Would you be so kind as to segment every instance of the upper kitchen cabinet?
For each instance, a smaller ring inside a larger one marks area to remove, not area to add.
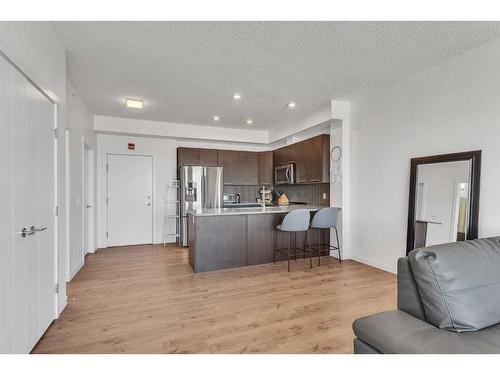
[[[277,166],[290,163],[296,163],[296,144],[291,144],[293,145],[288,145],[286,146],[273,151],[273,160],[274,166]]]
[[[329,153],[330,135],[320,135],[301,142],[297,143],[297,155],[301,155],[300,156],[297,162],[297,183],[316,183],[329,182]]]
[[[187,165],[199,165],[200,149],[196,148],[190,148],[180,147],[178,148],[177,149],[177,166],[179,167]]]
[[[259,185],[272,185],[273,183],[274,172],[273,167],[273,151],[267,151],[265,152],[259,152],[257,156],[258,162],[258,181]]]
[[[237,185],[238,180],[237,179],[237,161],[238,159],[236,151],[228,150],[218,150],[218,166],[223,167],[223,172],[224,184],[229,185]]]
[[[191,148],[179,147],[177,150],[177,155],[178,167],[189,165],[214,166],[218,166],[218,153],[216,149],[207,149]]]
[[[256,152],[237,151],[237,162],[236,173],[237,177],[236,179],[239,185],[258,185],[258,161]]]
[[[224,185],[258,185],[258,166],[257,153],[252,152],[225,150],[218,150],[218,165],[223,167],[224,179]]]
[[[290,163],[295,163],[296,169],[296,183],[316,183],[329,182],[329,135],[320,135],[276,150],[275,149],[273,157],[275,166]]]
[[[199,152],[199,159],[200,165],[214,167],[218,166],[218,150],[216,149],[200,149]]]

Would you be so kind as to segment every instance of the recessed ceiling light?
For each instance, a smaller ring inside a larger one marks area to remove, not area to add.
[[[234,100],[240,100],[242,98],[242,94],[238,93],[234,93],[232,97]]]
[[[141,109],[143,108],[143,100],[127,98],[126,101],[126,105],[128,108]]]
[[[288,108],[294,108],[296,107],[296,103],[294,102],[290,102],[287,104]]]
[[[219,121],[220,120],[220,116],[216,115],[214,115],[213,118],[214,121]]]
[[[252,125],[253,124],[253,120],[251,119],[247,119],[245,122],[246,125]]]

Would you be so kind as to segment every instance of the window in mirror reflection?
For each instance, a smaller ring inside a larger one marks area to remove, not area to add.
[[[415,238],[415,248],[466,240],[469,206],[471,161],[457,161],[444,163],[422,164],[418,166],[417,175],[417,181],[415,201],[416,209]]]

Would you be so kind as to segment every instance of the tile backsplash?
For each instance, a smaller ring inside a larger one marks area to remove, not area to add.
[[[305,202],[312,205],[329,206],[330,202],[330,185],[327,183],[322,183],[320,184],[308,184],[286,185],[280,185],[273,187],[277,190],[281,191],[286,194],[286,195],[290,201],[296,201]],[[325,194],[326,199],[323,199],[323,194]]]
[[[314,205],[329,206],[330,202],[330,185],[327,183],[323,183],[319,184],[308,184],[286,185],[275,185],[273,190],[279,190],[286,194],[289,200],[292,201],[304,202],[308,204]],[[256,202],[260,186],[250,186],[224,185],[224,194],[232,194],[239,193],[241,196],[241,202]],[[326,194],[326,199],[323,199],[323,194]]]
[[[224,194],[234,194],[239,193],[241,196],[241,203],[252,202],[256,202],[256,199],[259,194],[259,189],[260,187],[256,185],[252,186],[224,185]]]

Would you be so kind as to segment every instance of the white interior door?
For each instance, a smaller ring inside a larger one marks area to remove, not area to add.
[[[5,60],[0,58],[0,112],[1,128],[0,138],[4,141],[0,166],[2,174],[0,195],[2,202],[2,219],[0,233],[2,244],[1,248],[0,321],[0,350],[4,353],[29,353],[55,316],[55,264],[56,260],[55,243],[55,180],[54,105],[47,99],[20,73]]]
[[[13,311],[12,307],[13,297],[13,244],[14,238],[13,234],[15,231],[12,219],[12,211],[13,207],[12,196],[12,167],[13,157],[12,153],[13,129],[12,125],[13,71],[12,67],[8,64],[0,57],[0,138],[1,142],[0,153],[0,195],[0,206],[3,212],[0,216],[0,336],[0,353],[9,353],[13,352]]]
[[[37,200],[35,199],[37,178],[36,173],[36,107],[33,99],[34,93],[26,80],[20,75],[14,75],[13,126],[13,144],[14,148],[13,159],[13,219],[15,232],[27,231],[31,233],[30,228],[35,222]],[[25,236],[18,235],[14,236],[13,253],[14,262],[13,266],[14,298],[14,352],[21,353],[29,352],[35,343],[38,321],[35,303],[38,303],[38,288],[35,284],[38,277],[37,263],[39,259],[36,249],[36,241],[33,233]]]
[[[136,156],[107,154],[107,199],[108,203],[107,246],[121,246],[126,245],[149,244],[153,243],[152,234],[153,201],[152,188],[153,171],[152,156]]]

